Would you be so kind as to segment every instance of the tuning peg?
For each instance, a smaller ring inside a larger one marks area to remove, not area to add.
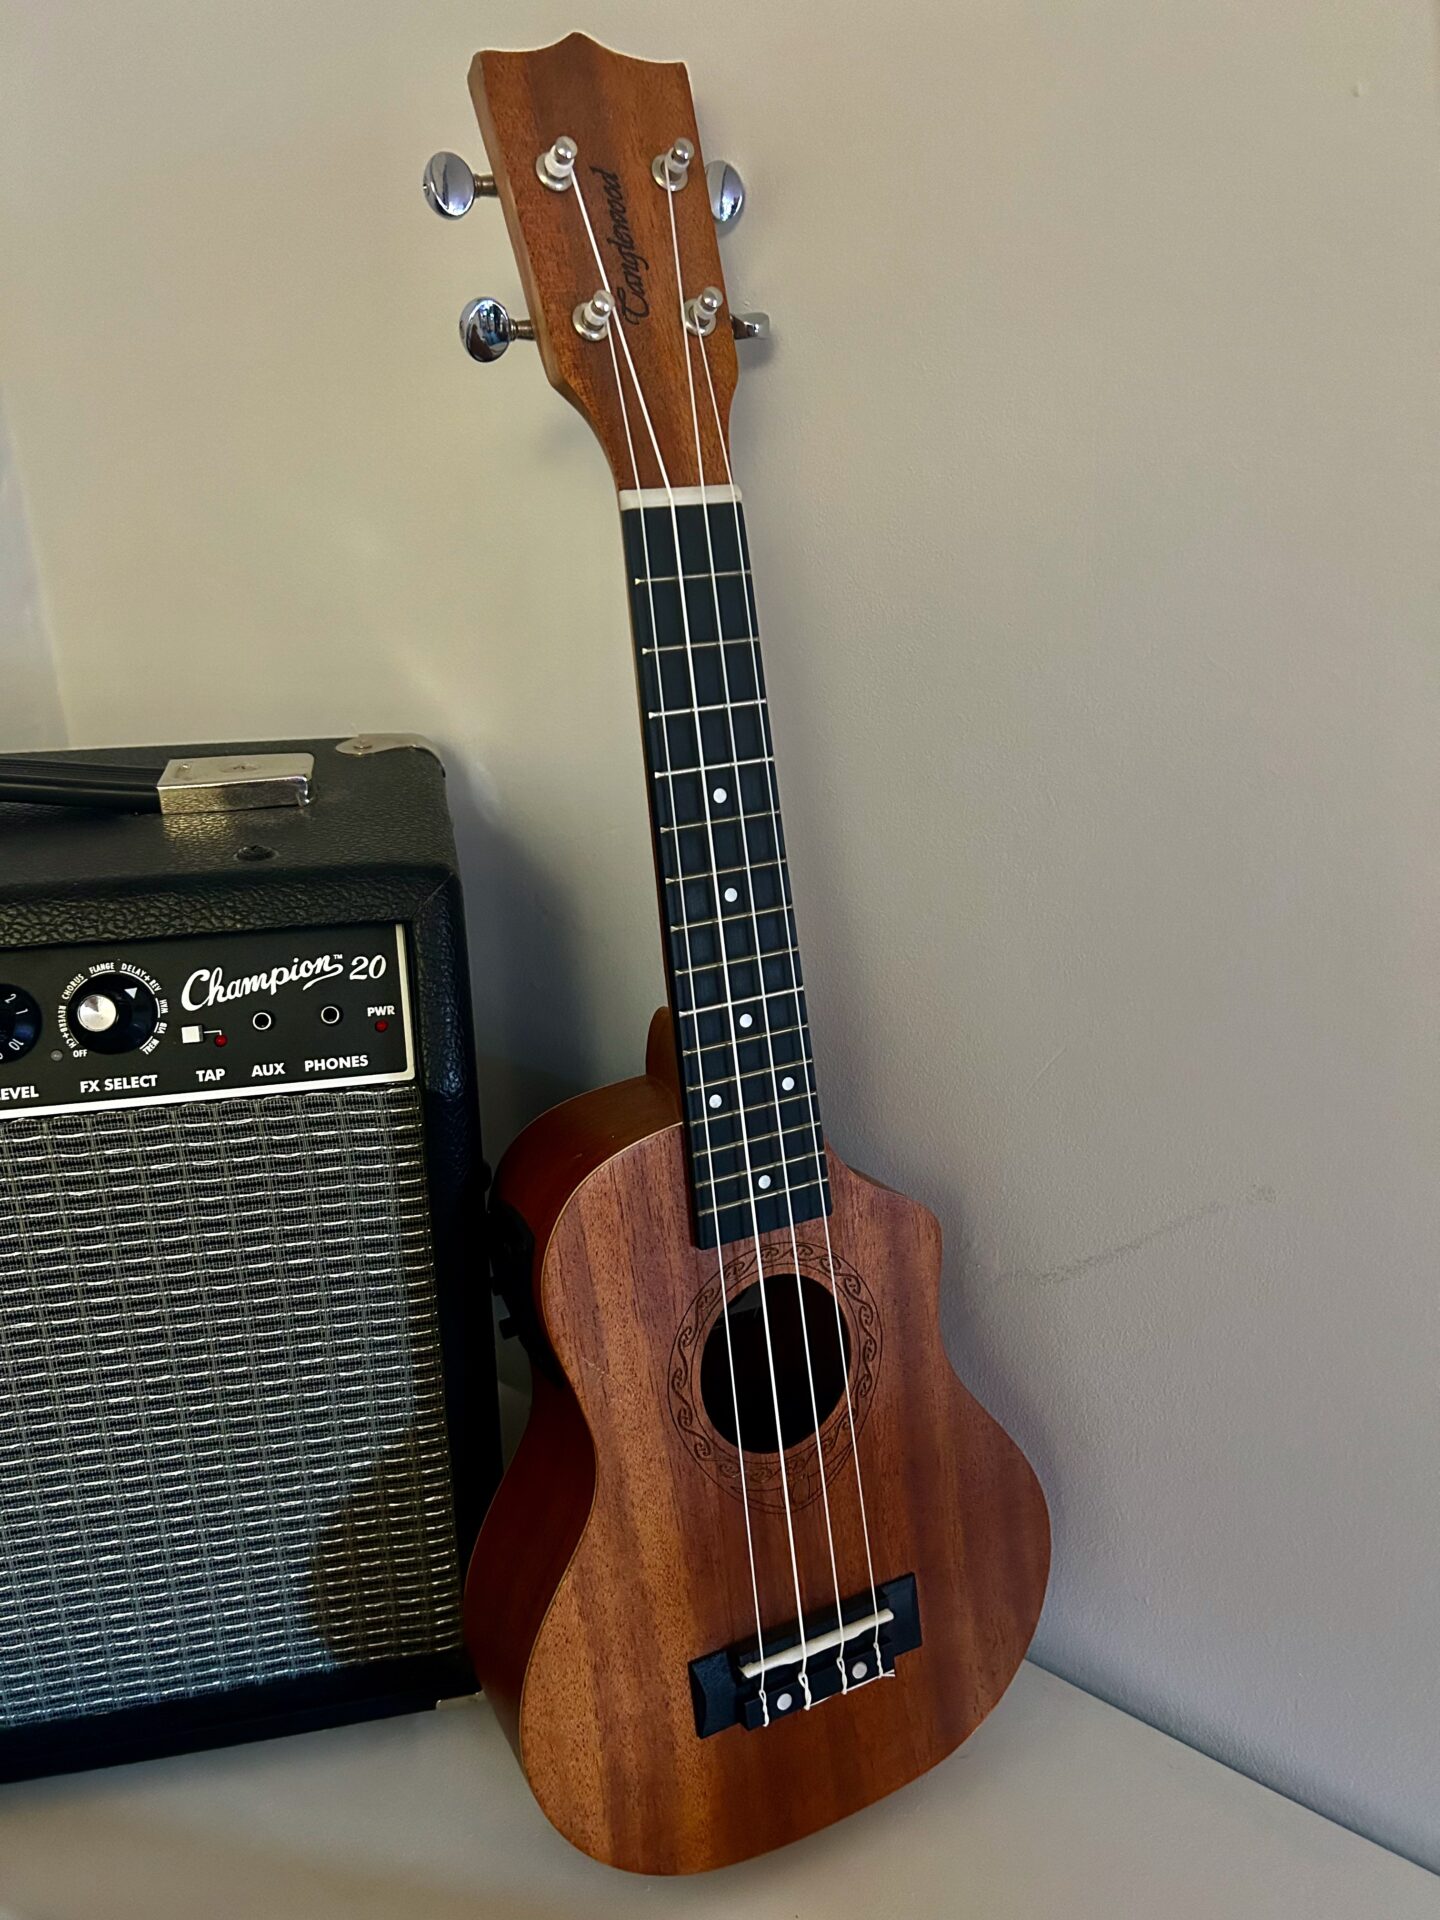
[[[572,317],[575,329],[586,340],[596,344],[608,337],[615,306],[614,300],[608,289],[602,287],[586,300],[575,307]]]
[[[742,177],[734,166],[724,160],[715,160],[708,163],[705,170],[705,178],[713,217],[718,228],[725,232],[739,220],[745,204],[746,190]]]
[[[720,289],[708,285],[700,294],[685,303],[684,312],[685,324],[689,330],[702,338],[707,338],[714,330],[718,315],[724,303],[724,296]]]
[[[493,197],[498,190],[493,176],[476,174],[463,158],[451,152],[443,151],[432,156],[423,172],[423,190],[427,202],[443,219],[458,219],[467,214],[477,197]]]
[[[685,187],[695,155],[695,145],[687,138],[682,136],[675,141],[669,150],[656,156],[652,163],[652,174],[657,184],[668,192],[677,193]]]
[[[499,359],[514,340],[533,341],[535,337],[533,325],[528,319],[512,317],[503,304],[492,297],[482,297],[467,303],[460,317],[460,334],[467,352],[478,362],[489,363]]]
[[[768,313],[756,311],[738,312],[731,311],[731,325],[734,338],[739,341],[769,338],[771,333],[771,321]]]

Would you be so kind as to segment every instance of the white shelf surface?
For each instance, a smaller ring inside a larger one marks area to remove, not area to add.
[[[994,1714],[963,1749],[921,1781],[826,1833],[741,1867],[687,1881],[636,1878],[601,1867],[573,1850],[539,1814],[488,1708],[478,1699],[429,1714],[81,1776],[0,1788],[0,1920],[435,1920],[548,1920],[704,1916],[754,1920],[929,1920],[1440,1920],[1440,1880],[1028,1664]]]

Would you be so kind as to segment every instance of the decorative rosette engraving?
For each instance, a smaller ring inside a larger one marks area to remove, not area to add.
[[[746,1451],[743,1478],[753,1507],[779,1513],[783,1508],[781,1473],[787,1474],[791,1510],[805,1508],[852,1458],[851,1412],[856,1436],[862,1431],[873,1403],[883,1349],[883,1330],[879,1308],[861,1273],[836,1255],[833,1259],[834,1281],[849,1341],[849,1409],[843,1392],[816,1432],[783,1452]],[[739,1498],[742,1484],[740,1451],[711,1423],[700,1388],[700,1359],[721,1315],[721,1287],[718,1275],[696,1293],[675,1335],[669,1369],[669,1405],[678,1441],[703,1470],[721,1486]],[[798,1239],[794,1249],[787,1243],[765,1249],[764,1274],[767,1288],[792,1284],[797,1267],[801,1275],[831,1293],[832,1260],[824,1243]],[[755,1283],[759,1269],[754,1246],[726,1254],[725,1298],[732,1302]]]

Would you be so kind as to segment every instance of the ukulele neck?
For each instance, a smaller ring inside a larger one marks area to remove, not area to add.
[[[729,486],[620,493],[670,1003],[675,1022],[697,1245],[708,1248],[828,1214],[831,1208],[802,972],[788,875],[743,508],[739,495]]]

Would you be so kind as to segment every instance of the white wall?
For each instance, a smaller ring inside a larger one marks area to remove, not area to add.
[[[0,690],[0,752],[63,747],[66,737],[56,665],[51,644],[20,477],[4,413],[0,409]]]
[[[133,0],[126,6],[9,3],[3,131],[10,408],[78,741],[419,727],[450,749],[469,856],[492,1146],[554,1091],[632,1070],[660,980],[615,528],[600,457],[522,349],[487,373],[459,353],[454,316],[468,295],[518,285],[493,208],[447,230],[420,206],[417,175],[432,147],[476,152],[464,72],[477,44],[540,44],[579,23],[630,51],[689,57],[709,146],[744,165],[754,202],[727,252],[734,301],[774,309],[778,348],[745,382],[735,432],[761,569],[772,691],[831,1131],[848,1157],[935,1204],[949,1232],[948,1334],[957,1360],[1034,1453],[1055,1503],[1057,1568],[1038,1653],[1057,1668],[1377,1837],[1440,1866],[1440,1423],[1436,1273],[1437,428],[1436,44],[1423,0],[1070,0],[684,9],[643,0],[397,7],[374,0]]]

